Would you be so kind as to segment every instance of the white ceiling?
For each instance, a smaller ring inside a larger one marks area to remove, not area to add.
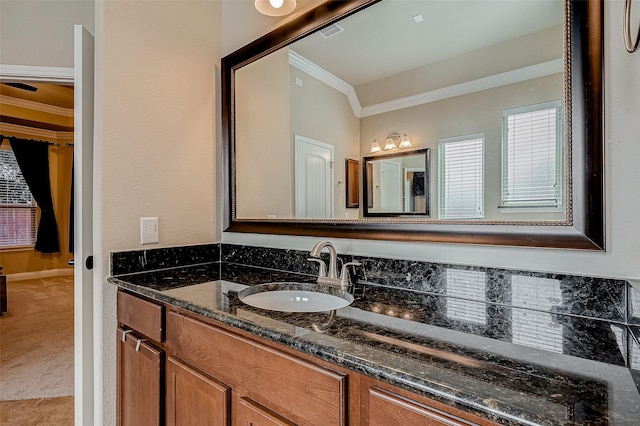
[[[354,87],[411,69],[453,57],[563,23],[564,2],[560,0],[385,0],[339,22],[345,31],[327,39],[316,33],[290,46],[296,52]],[[419,14],[423,17],[424,22],[416,23],[412,17]]]

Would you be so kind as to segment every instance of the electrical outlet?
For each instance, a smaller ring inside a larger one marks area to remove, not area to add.
[[[158,223],[158,217],[148,217],[146,218],[140,218],[141,244],[151,244],[159,242]]]

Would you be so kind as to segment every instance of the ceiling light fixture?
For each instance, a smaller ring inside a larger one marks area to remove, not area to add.
[[[296,7],[296,0],[255,0],[255,6],[258,11],[263,14],[269,16],[283,16],[288,14],[292,12]]]

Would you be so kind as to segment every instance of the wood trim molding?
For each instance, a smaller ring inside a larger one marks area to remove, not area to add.
[[[74,117],[74,110],[72,107],[71,109],[53,105],[16,98],[5,95],[0,95],[0,104],[8,105],[37,111],[68,117]]]
[[[0,132],[6,136],[10,136],[14,134],[22,136],[25,135],[28,137],[39,139],[45,139],[54,142],[73,142],[74,138],[74,132],[68,132],[47,130],[7,123],[0,123]]]
[[[73,276],[73,266],[68,268],[64,268],[47,270],[28,272],[9,274],[6,275],[7,279],[7,282],[12,282],[35,279],[66,276]]]

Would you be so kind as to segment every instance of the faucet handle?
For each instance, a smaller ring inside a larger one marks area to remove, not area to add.
[[[327,275],[326,263],[321,259],[317,258],[307,258],[307,260],[313,262],[317,262],[319,265],[319,271],[318,276],[321,277],[326,277]]]
[[[363,264],[362,263],[355,261],[351,261],[353,262],[347,262],[343,264],[340,276],[341,285],[342,289],[346,291],[348,288],[350,284],[350,276],[348,267],[351,266],[360,266]]]

